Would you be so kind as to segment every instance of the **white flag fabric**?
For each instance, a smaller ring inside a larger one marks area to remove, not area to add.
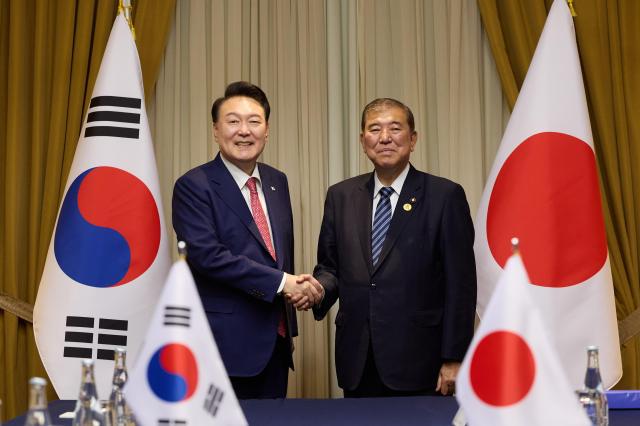
[[[125,398],[133,410],[137,420],[146,426],[165,424],[205,425],[209,424],[230,425],[247,425],[246,420],[237,400],[216,345],[192,276],[185,260],[178,260],[171,269],[147,334],[143,348],[125,387]]]
[[[126,348],[129,360],[135,360],[170,265],[170,259],[154,153],[147,118],[140,65],[135,43],[125,19],[120,14],[115,20],[96,81],[65,189],[39,288],[34,311],[34,329],[37,346],[46,370],[59,397],[63,399],[77,399],[79,389],[82,358],[95,359],[95,373],[99,397],[107,398],[110,392],[114,363],[114,348]]]
[[[569,426],[590,425],[590,421],[581,407],[561,365],[557,354],[548,337],[548,333],[540,317],[539,312],[530,299],[531,287],[520,255],[513,255],[508,260],[483,318],[458,373],[456,396],[470,426],[529,425],[533,426],[562,425]]]
[[[476,219],[476,240],[474,246],[478,276],[478,312],[482,318],[504,264],[511,253],[510,238],[518,236],[526,267],[532,283],[531,296],[541,312],[543,320],[573,387],[580,388],[586,366],[586,346],[599,345],[603,384],[610,388],[620,379],[622,372],[614,297],[592,136],[572,17],[564,0],[556,0],[553,4],[486,184]]]

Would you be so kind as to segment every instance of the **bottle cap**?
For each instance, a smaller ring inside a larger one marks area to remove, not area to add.
[[[43,387],[47,385],[47,383],[45,379],[40,377],[33,377],[29,380],[29,384],[33,386],[34,385],[41,386]]]

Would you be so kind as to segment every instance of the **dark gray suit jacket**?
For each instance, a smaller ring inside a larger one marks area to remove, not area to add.
[[[339,386],[352,391],[358,384],[364,367],[370,339],[379,374],[386,386],[396,390],[410,391],[435,389],[439,370],[444,361],[462,361],[473,334],[476,299],[476,273],[473,249],[474,229],[464,191],[460,185],[445,179],[421,172],[410,166],[377,265],[373,267],[371,257],[371,231],[374,178],[372,173],[351,178],[328,188],[318,246],[318,264],[313,273],[327,291],[322,303],[314,308],[315,319],[321,320],[339,297],[340,305],[336,320],[336,366]]]

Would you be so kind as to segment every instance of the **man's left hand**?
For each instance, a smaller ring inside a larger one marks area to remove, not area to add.
[[[439,374],[437,384],[436,391],[440,391],[442,395],[453,395],[455,391],[455,383],[456,379],[460,366],[460,362],[446,362],[442,364]]]

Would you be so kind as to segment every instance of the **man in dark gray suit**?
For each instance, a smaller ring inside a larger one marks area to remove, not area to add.
[[[416,170],[408,161],[417,141],[413,114],[409,108],[397,100],[385,98],[374,100],[365,107],[362,116],[360,142],[376,171],[349,179],[328,188],[318,246],[318,262],[313,275],[300,278],[320,281],[325,291],[322,301],[313,307],[315,318],[320,321],[339,297],[340,301],[336,322],[336,366],[339,384],[347,397],[362,397],[443,394],[453,394],[457,371],[473,335],[476,298],[476,273],[473,249],[474,229],[463,188],[454,182]]]

